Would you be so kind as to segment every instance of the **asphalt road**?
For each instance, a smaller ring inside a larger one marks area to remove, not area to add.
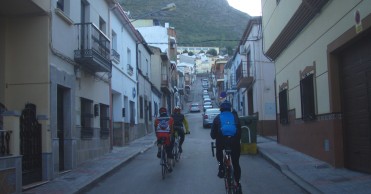
[[[110,176],[98,183],[85,193],[90,194],[101,194],[105,193],[116,194],[185,194],[221,194],[225,193],[223,179],[217,178],[217,162],[215,157],[212,157],[211,148],[210,129],[204,129],[202,126],[202,112],[200,113],[187,113],[186,116],[190,125],[191,134],[187,135],[183,148],[183,153],[180,160],[176,165],[173,172],[164,179],[161,176],[161,168],[159,159],[156,157],[157,147],[154,147],[136,157]],[[240,161],[242,172],[241,182],[243,193],[270,194],[272,193],[277,194],[295,194],[306,193],[304,191],[264,159],[258,155],[241,155]],[[194,97],[193,101],[201,101],[201,87],[197,87],[197,83],[201,86],[200,79],[196,84],[196,90],[192,90]]]

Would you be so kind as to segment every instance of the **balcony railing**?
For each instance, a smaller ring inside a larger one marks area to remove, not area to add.
[[[234,74],[233,72],[230,76],[230,83],[231,89],[234,89],[232,90],[237,89],[236,76],[235,72]]]
[[[169,87],[170,82],[168,74],[162,74],[161,77],[161,90],[166,93],[170,93],[170,85]]]
[[[119,62],[120,64],[120,55],[116,50],[112,49],[111,48],[111,53],[112,59],[114,62],[118,64]]]
[[[10,139],[12,131],[8,130],[0,130],[0,157],[8,156],[11,155],[10,152]]]
[[[247,67],[247,65],[243,63],[244,64],[239,65],[239,66],[236,71],[236,78],[237,88],[245,88],[249,87],[253,80],[254,79],[253,72],[250,71],[251,69]]]
[[[111,72],[111,67],[110,40],[106,37],[104,33],[99,30],[94,24],[90,23],[82,23],[76,24],[78,31],[78,48],[74,51],[74,55],[75,61],[79,63],[83,66],[95,72]]]
[[[129,64],[127,64],[127,73],[131,76],[132,76],[134,72],[134,68]]]

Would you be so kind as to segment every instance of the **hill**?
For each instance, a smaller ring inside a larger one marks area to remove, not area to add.
[[[250,18],[248,14],[235,9],[229,6],[227,0],[167,0],[166,2],[163,0],[119,0],[124,10],[130,12],[130,17],[134,19],[156,19],[163,25],[165,22],[169,22],[171,27],[174,27],[177,33],[177,41],[179,46],[203,46],[230,47],[235,48],[238,44],[246,27],[247,23]],[[170,3],[176,3],[176,11],[164,11],[151,14],[142,18],[140,17],[160,9]]]

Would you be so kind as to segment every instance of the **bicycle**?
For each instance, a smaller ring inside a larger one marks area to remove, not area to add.
[[[158,146],[160,146],[160,156],[161,154],[160,161],[162,175],[162,179],[165,179],[166,174],[168,174],[169,173],[168,168],[167,155],[165,145],[165,138],[161,138],[160,140],[159,138]]]
[[[173,167],[175,167],[175,163],[178,162],[179,162],[181,153],[180,154],[179,148],[180,142],[180,138],[178,134],[176,133],[175,132],[174,139],[174,144],[172,152],[174,157],[175,162],[173,162]]]
[[[227,145],[223,150],[223,162],[224,174],[224,178],[226,193],[229,194],[239,194],[238,189],[237,183],[235,182],[234,175],[234,171],[232,163],[231,152],[230,146]],[[212,155],[213,157],[215,156],[214,149],[216,149],[215,143],[213,142],[211,142]]]

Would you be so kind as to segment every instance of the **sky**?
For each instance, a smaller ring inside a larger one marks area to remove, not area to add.
[[[251,16],[261,16],[261,0],[228,0],[229,5],[237,9],[250,15]]]

